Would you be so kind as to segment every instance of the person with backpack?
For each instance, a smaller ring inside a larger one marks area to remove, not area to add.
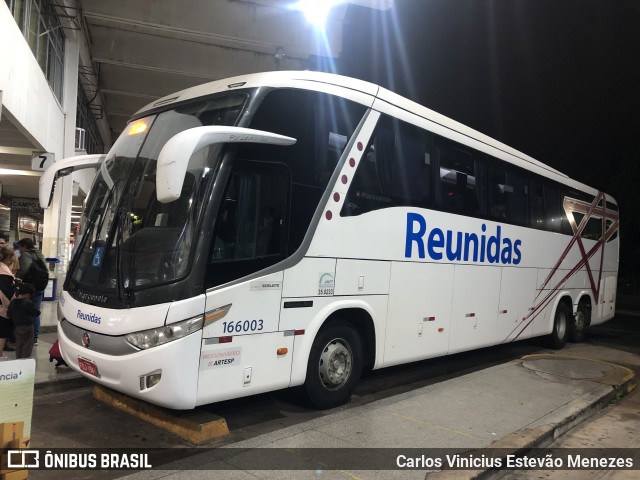
[[[41,252],[36,249],[31,238],[22,238],[18,243],[21,254],[19,259],[20,267],[15,276],[23,281],[21,282],[33,284],[35,291],[31,297],[31,300],[37,310],[41,310],[41,305],[44,295],[44,291],[48,282],[48,272]],[[34,326],[34,341],[33,345],[37,347],[41,320],[40,315],[35,317]]]

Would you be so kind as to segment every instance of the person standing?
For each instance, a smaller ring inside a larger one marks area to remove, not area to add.
[[[16,343],[15,342],[14,329],[12,328],[9,336],[5,340],[4,351],[14,351],[15,347],[12,345]],[[19,268],[18,256],[13,256],[13,261],[8,263],[7,264],[10,269],[12,274],[14,278]],[[0,237],[0,247],[5,246],[10,247],[10,245],[4,237]],[[16,246],[14,241],[14,254],[15,255]]]
[[[14,276],[19,268],[19,262],[17,256],[14,256],[12,264],[9,265],[9,266]],[[5,245],[10,246],[10,245],[5,238],[1,237],[0,238],[0,247],[4,246]],[[14,249],[14,255],[15,253],[15,247]]]
[[[35,248],[33,241],[29,238],[24,238],[18,241],[20,253],[19,264],[20,262],[20,267],[16,275],[17,278],[25,280],[25,276],[29,271],[31,264],[39,258],[44,262],[44,258],[41,252]],[[35,285],[35,293],[30,297],[37,310],[41,310],[41,306],[44,295],[44,288],[41,290]],[[38,346],[38,339],[40,331],[41,318],[38,314],[34,322],[34,346]]]
[[[10,267],[15,257],[13,253],[13,249],[7,245],[2,245],[0,248],[0,358],[4,359],[3,353],[7,339],[11,337],[13,333],[13,323],[8,317],[8,309],[10,300],[13,298],[15,289],[14,284],[14,276],[11,271]]]
[[[34,334],[34,323],[36,316],[40,316],[40,312],[29,298],[35,291],[33,285],[26,283],[22,283],[16,287],[16,295],[9,305],[8,310],[8,314],[15,327],[16,345],[15,344],[16,359],[29,358],[32,354]]]
[[[20,265],[19,262],[20,253],[21,253],[19,249],[19,241],[14,241],[13,244],[14,251],[15,257],[14,268],[12,268],[12,272],[13,271],[15,275],[19,269]]]

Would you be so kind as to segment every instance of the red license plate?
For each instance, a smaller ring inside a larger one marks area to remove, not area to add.
[[[80,370],[87,373],[99,378],[100,377],[97,366],[93,361],[85,359],[81,357],[78,357],[78,363]]]

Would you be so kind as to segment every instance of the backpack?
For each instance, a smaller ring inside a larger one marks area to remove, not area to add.
[[[42,259],[41,259],[36,255],[30,252],[33,260],[27,272],[22,279],[24,283],[29,283],[33,285],[36,291],[42,291],[48,286],[49,275],[48,271]]]

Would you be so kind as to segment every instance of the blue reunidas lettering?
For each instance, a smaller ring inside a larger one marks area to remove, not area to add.
[[[85,313],[80,310],[77,310],[77,318],[86,321],[97,324],[101,324],[101,317],[100,317],[93,313]]]
[[[482,224],[480,233],[445,230],[436,227],[428,231],[426,219],[421,214],[409,212],[407,213],[405,257],[410,259],[414,254],[414,245],[419,259],[428,257],[433,260],[467,261],[518,265],[522,258],[521,249],[522,243],[520,239],[513,240],[503,235],[501,226],[497,226],[494,234],[488,235],[486,225]]]

